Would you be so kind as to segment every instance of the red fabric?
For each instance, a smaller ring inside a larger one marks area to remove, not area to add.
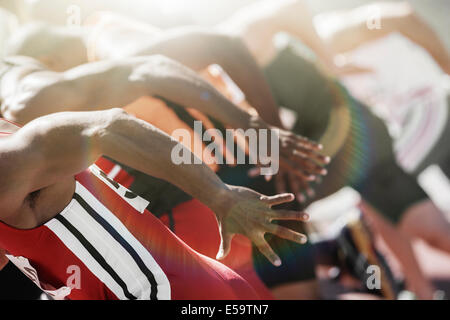
[[[119,219],[134,236],[151,254],[165,273],[170,282],[172,299],[196,299],[200,300],[215,299],[221,300],[236,299],[259,299],[252,287],[239,275],[224,265],[196,252],[174,235],[162,222],[149,212],[140,213],[133,208],[114,191],[96,177],[86,171],[75,178],[85,187]],[[103,283],[90,272],[87,268],[56,236],[49,228],[44,225],[30,230],[19,230],[0,223],[0,246],[12,255],[19,257],[26,257],[35,270],[44,289],[58,289],[66,285],[66,281],[69,277],[68,268],[73,265],[79,266],[81,273],[81,288],[72,290],[68,298],[73,299],[117,299]]]
[[[136,211],[113,191],[97,179],[92,179],[91,175],[83,174],[77,178],[83,185],[118,217],[127,228],[149,251],[164,271],[171,285],[172,299],[197,299],[201,300],[216,299],[220,300],[233,299],[259,299],[252,287],[240,276],[224,265],[196,252],[174,234],[158,219],[154,215],[147,211],[143,214]]]
[[[220,242],[218,226],[213,212],[199,201],[194,199],[179,205],[173,209],[174,222],[175,226],[175,234],[196,251],[213,259],[215,258]],[[250,242],[247,238],[238,235],[233,239],[231,252],[226,259],[221,262],[236,272],[249,282],[256,290],[260,298],[266,300],[274,299],[269,290],[262,282],[256,273],[253,267],[252,254],[252,247]],[[95,164],[108,174],[116,164],[105,158],[100,158]],[[130,180],[134,179],[125,170],[121,171],[114,180],[124,186],[131,185]],[[167,215],[163,215],[161,219],[166,226],[170,227],[170,221]]]
[[[0,247],[5,248],[8,254],[18,257],[25,257],[36,271],[42,288],[48,290],[53,290],[66,286],[66,282],[69,277],[68,268],[71,266],[78,266],[80,270],[81,289],[73,289],[67,299],[87,299],[94,300],[117,299],[117,297],[100,281],[96,277],[63,243],[51,230],[44,225],[31,230],[19,230],[8,226],[0,222]],[[36,283],[34,272],[26,272],[25,274]]]
[[[213,259],[215,258],[220,244],[220,239],[218,225],[213,212],[199,201],[195,199],[178,205],[172,211],[175,234],[179,237],[194,250]],[[233,238],[231,250],[228,256],[221,262],[232,269],[249,282],[258,294],[260,299],[269,300],[274,299],[269,290],[260,279],[254,270],[252,256],[252,246],[250,241],[245,236],[237,235]],[[168,215],[166,214],[160,218],[166,226],[170,226],[171,223]]]
[[[179,205],[173,209],[173,213],[175,229],[175,234],[196,251],[213,259],[215,258],[220,242],[218,226],[213,212],[199,201],[194,199]],[[234,237],[230,254],[221,262],[236,272],[249,282],[256,291],[260,299],[269,300],[274,299],[269,290],[260,279],[254,270],[252,256],[252,247],[250,242],[247,238],[238,235]],[[130,185],[133,178],[126,171],[122,170],[113,180],[125,186]],[[104,158],[100,158],[96,163],[104,172],[108,174],[116,164]],[[163,215],[161,219],[166,226],[170,227],[170,221],[167,215]]]
[[[134,177],[128,173],[128,172],[121,168],[119,172],[114,178],[113,180],[117,182],[123,186],[127,188],[131,188],[130,187],[134,181]],[[117,164],[113,162],[108,159],[102,157],[97,160],[95,164],[105,173],[108,175],[111,171],[116,165]]]

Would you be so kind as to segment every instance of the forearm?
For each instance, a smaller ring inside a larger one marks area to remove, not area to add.
[[[161,56],[131,58],[121,61],[103,61],[84,65],[70,70],[62,74],[52,73],[53,80],[48,83],[42,80],[48,78],[50,74],[35,74],[32,79],[28,78],[22,80],[20,87],[25,87],[28,82],[45,84],[24,92],[18,92],[16,101],[4,105],[2,111],[5,117],[16,122],[24,124],[38,117],[57,112],[70,111],[87,111],[102,110],[124,106],[143,96],[158,96],[163,97],[186,108],[195,108],[233,127],[246,129],[249,125],[250,115],[232,103],[193,71],[176,62]]]
[[[147,174],[169,182],[176,186],[213,209],[218,205],[218,199],[227,199],[229,189],[212,170],[198,159],[185,147],[174,139],[148,123],[134,118],[123,113],[116,116],[114,121],[105,129],[98,142],[102,154]],[[192,163],[178,164],[175,158],[181,154],[187,155]]]
[[[228,74],[231,78],[244,93],[248,102],[254,107],[262,119],[271,124],[277,126],[281,127],[281,121],[279,115],[279,109],[276,103],[269,86],[262,71],[248,49],[242,41],[236,38],[228,38],[230,39],[222,43],[222,46],[214,46],[218,50],[217,57],[217,62]]]
[[[141,47],[135,54],[141,56],[146,55],[161,54],[175,60],[188,67],[196,71],[200,71],[212,64],[218,64],[225,70],[236,83],[246,96],[247,100],[258,112],[264,120],[274,125],[280,125],[278,109],[269,86],[266,81],[263,73],[248,49],[240,39],[230,36],[218,33],[187,29],[167,34],[159,39],[151,42],[146,46]]]
[[[420,298],[430,299],[433,293],[433,289],[430,282],[424,275],[416,258],[409,239],[405,235],[392,225],[383,219],[381,213],[379,212],[369,204],[363,201],[362,206],[365,213],[365,216],[370,225],[381,237],[392,252],[398,259],[400,263],[408,285],[417,295],[425,294],[425,296]]]
[[[30,190],[36,190],[40,189],[83,171],[93,163],[101,156],[107,156],[147,174],[170,182],[207,205],[213,208],[216,195],[226,199],[228,187],[204,164],[198,158],[194,163],[194,156],[189,150],[174,139],[148,123],[131,116],[120,109],[114,109],[106,111],[57,113],[37,119],[20,129],[10,142],[11,145],[29,144],[29,157],[25,159],[28,164],[19,172],[35,172],[28,175],[27,183],[31,183]],[[193,164],[176,164],[174,148],[191,159]],[[15,178],[20,180],[16,173]]]
[[[450,73],[450,54],[436,32],[420,17],[416,14],[410,6],[402,3],[397,6],[390,8],[383,9],[384,7],[380,4],[380,24],[383,27],[379,29],[374,28],[370,29],[367,26],[367,22],[370,18],[369,13],[360,12],[367,7],[358,8],[346,14],[351,18],[345,20],[346,24],[341,25],[339,29],[330,36],[329,41],[330,45],[336,53],[345,53],[363,45],[392,33],[397,32],[423,48],[429,53],[445,72]]]
[[[315,54],[321,59],[319,60],[328,67],[332,67],[334,64],[334,55],[326,43],[318,34],[313,22],[313,17],[305,1],[301,0],[296,0],[294,1],[290,0],[285,2],[285,4],[280,6],[278,13],[273,16],[276,22],[280,27],[280,31],[284,31],[299,39],[315,52]]]
[[[269,86],[261,69],[245,44],[238,38],[230,36],[216,34],[211,37],[207,46],[211,48],[207,55],[203,60],[209,64],[218,64],[227,72],[230,77],[243,92],[251,106],[255,108],[261,118],[272,125],[281,126],[281,121],[279,117],[279,109],[276,103]]]
[[[157,64],[152,66],[153,72],[149,73],[149,66],[142,65],[133,75],[140,80],[148,95],[161,97],[185,107],[196,109],[206,114],[215,118],[223,123],[232,127],[246,129],[251,126],[252,116],[231,102],[210,84],[204,80],[191,70],[179,64],[167,59],[162,59]]]
[[[104,110],[116,107],[123,107],[138,98],[141,93],[139,89],[129,78],[134,66],[137,62],[128,60],[123,62],[115,61],[104,61],[86,64],[76,67],[65,72],[52,72],[44,70],[33,73],[19,80],[14,85],[17,89],[11,97],[5,97],[5,102],[2,106],[2,114],[7,119],[23,125],[39,117],[54,113],[72,111],[93,111]]]

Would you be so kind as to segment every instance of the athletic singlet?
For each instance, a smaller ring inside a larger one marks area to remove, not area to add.
[[[7,257],[38,286],[55,299],[258,299],[256,293],[249,284],[229,268],[194,251],[177,237],[146,209],[148,202],[132,193],[126,188],[111,180],[94,165],[90,169],[76,176],[76,190],[70,203],[61,213],[46,223],[36,228],[27,230],[18,230],[0,222],[0,246],[8,252]]]

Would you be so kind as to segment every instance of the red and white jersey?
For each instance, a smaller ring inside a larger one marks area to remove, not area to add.
[[[116,181],[126,188],[130,188],[133,183],[135,178],[131,175],[120,165],[104,157],[102,157],[97,160],[95,164],[102,172],[106,173],[108,178],[112,180]]]
[[[89,170],[76,176],[76,190],[71,201],[61,213],[43,225],[29,230],[18,230],[0,222],[0,247],[6,249],[8,258],[42,289],[55,299],[253,299],[258,298],[252,287],[232,270],[217,262],[199,254],[186,245],[146,209],[149,203],[110,179],[94,165]]]

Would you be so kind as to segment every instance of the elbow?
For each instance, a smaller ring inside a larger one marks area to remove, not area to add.
[[[133,117],[127,113],[127,112],[120,108],[114,108],[103,112],[105,113],[103,117],[104,121],[99,127],[96,133],[100,138],[105,135],[116,134],[129,134],[130,127],[129,123]]]
[[[100,111],[102,115],[99,115],[99,121],[96,121],[94,125],[88,127],[82,134],[90,141],[89,143],[93,148],[94,150],[98,150],[99,154],[108,155],[110,150],[109,146],[115,142],[118,136],[125,134],[133,134],[129,132],[131,126],[126,126],[125,123],[129,121],[130,116],[123,110],[119,108],[115,108],[104,111]]]
[[[137,63],[135,64],[131,73],[129,76],[128,80],[141,90],[148,93],[147,91],[149,84],[153,84],[152,80],[161,78],[168,73],[171,73],[179,68],[177,63],[173,60],[165,56],[161,55],[153,55],[143,58],[138,58]]]
[[[106,131],[109,132],[113,132],[117,131],[121,128],[123,127],[124,122],[128,122],[131,116],[125,111],[123,109],[119,108],[112,108],[112,109],[105,111],[103,111],[105,114],[103,118],[105,121],[99,132],[101,134]]]

